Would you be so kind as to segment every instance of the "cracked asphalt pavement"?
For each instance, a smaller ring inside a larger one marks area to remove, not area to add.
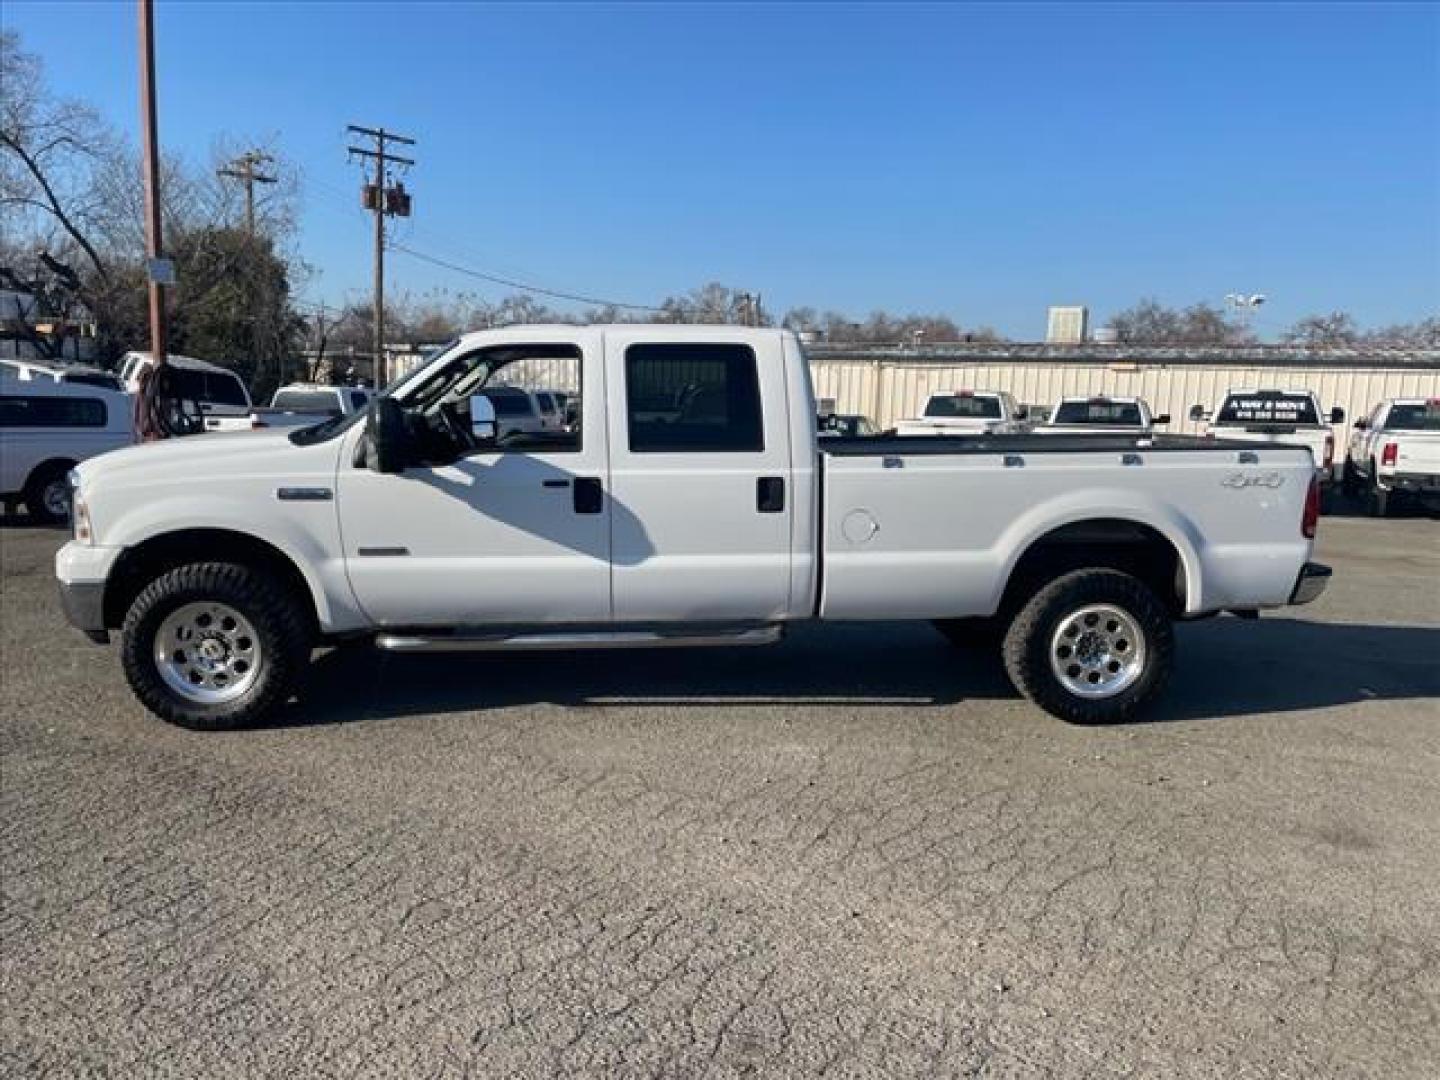
[[[772,649],[478,657],[384,656],[353,646],[318,656],[306,699],[265,729],[211,736],[171,729],[143,712],[125,689],[114,648],[94,648],[62,624],[50,571],[60,534],[11,522],[4,527],[0,735],[0,1073],[12,1076],[737,1076],[1434,1077],[1440,1074],[1440,521],[1325,519],[1318,556],[1337,568],[1330,593],[1310,608],[1182,626],[1177,678],[1153,722],[1103,729],[1068,728],[1015,698],[989,656],[955,652],[924,625],[806,626]]]

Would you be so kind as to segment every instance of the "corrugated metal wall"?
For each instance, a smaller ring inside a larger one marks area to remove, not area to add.
[[[1337,405],[1346,410],[1345,439],[1353,419],[1367,414],[1378,400],[1396,396],[1440,397],[1440,370],[1429,368],[1294,367],[1216,366],[1197,364],[1104,364],[1009,362],[966,364],[907,363],[885,360],[812,360],[816,397],[834,398],[839,412],[866,414],[883,428],[919,413],[930,394],[966,388],[1008,390],[1024,403],[1049,407],[1061,396],[1099,394],[1143,397],[1157,413],[1171,414],[1170,432],[1195,433],[1199,427],[1187,418],[1192,404],[1214,409],[1228,388],[1304,388],[1316,391],[1325,410]],[[1337,431],[1337,446],[1344,444]]]

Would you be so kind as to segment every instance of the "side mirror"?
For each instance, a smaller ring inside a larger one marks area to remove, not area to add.
[[[1171,418],[1170,414],[1166,413],[1153,418],[1153,425],[1167,425],[1171,423]]]
[[[1368,429],[1369,425],[1368,419],[1364,418],[1360,418],[1355,421],[1352,428],[1357,431],[1362,431]]]
[[[1021,404],[1017,407],[1015,415],[1015,420],[1025,420],[1029,418],[1030,414],[1030,409],[1028,405]]]
[[[400,404],[391,397],[380,398],[371,410],[366,420],[368,441],[370,449],[368,464],[371,469],[379,473],[392,474],[402,472],[407,464],[409,441],[404,412]]]
[[[1193,422],[1202,422],[1205,418],[1205,411],[1201,405],[1197,404],[1191,407],[1188,414],[1189,420]]]
[[[497,436],[497,424],[494,403],[487,395],[481,393],[470,396],[469,403],[472,435],[478,441],[484,443],[493,442]]]
[[[1340,407],[1334,407],[1330,412],[1330,422],[1333,424],[1340,424],[1344,423],[1346,414],[1344,409]]]

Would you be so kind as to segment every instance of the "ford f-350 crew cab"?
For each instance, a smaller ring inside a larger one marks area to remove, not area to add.
[[[1309,562],[1318,504],[1307,451],[1167,437],[1029,436],[831,438],[819,444],[807,361],[794,334],[780,330],[669,326],[528,326],[469,334],[385,392],[365,414],[286,434],[217,436],[144,445],[82,463],[75,472],[74,538],[56,556],[66,615],[97,642],[120,627],[122,667],[137,696],[161,718],[198,729],[238,726],[288,699],[315,645],[360,636],[393,651],[767,643],[796,620],[932,620],[957,641],[995,631],[1014,685],[1046,710],[1074,722],[1128,718],[1157,695],[1172,665],[1174,619],[1308,602],[1324,588],[1329,570]],[[498,434],[486,386],[503,370],[572,363],[580,390],[579,423],[565,431]]]

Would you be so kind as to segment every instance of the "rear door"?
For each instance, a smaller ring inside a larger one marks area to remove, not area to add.
[[[766,621],[783,617],[789,605],[793,496],[784,359],[779,335],[760,337],[717,330],[695,341],[693,329],[668,340],[652,331],[607,330],[606,351],[612,499],[612,588],[615,618],[622,622]]]

